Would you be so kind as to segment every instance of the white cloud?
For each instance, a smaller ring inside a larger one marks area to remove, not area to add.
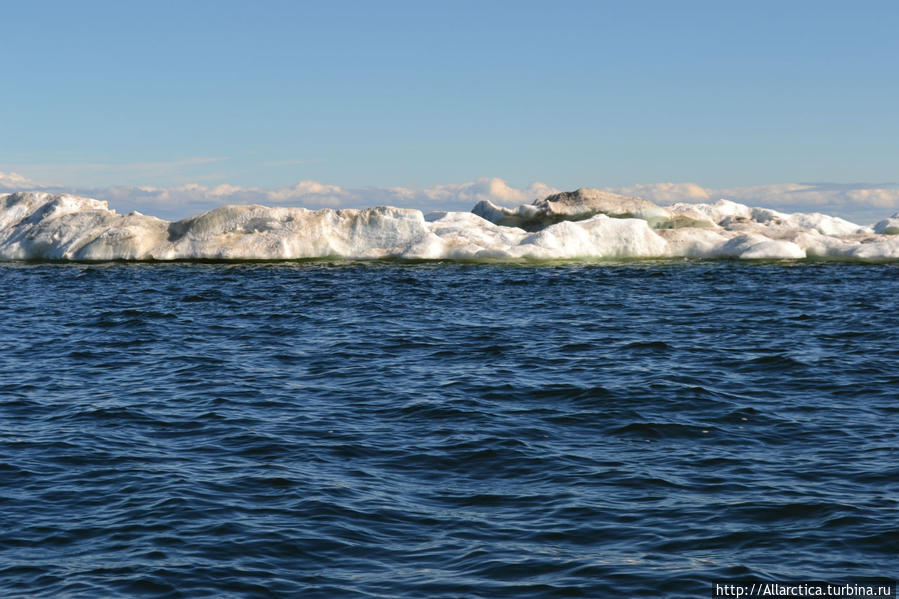
[[[135,186],[142,182],[161,179],[180,181],[195,181],[212,177],[217,178],[224,175],[209,173],[206,166],[227,161],[225,157],[188,157],[170,161],[157,161],[118,163],[87,162],[79,163],[48,163],[5,165],[15,171],[28,173],[32,178],[68,181],[76,180],[84,183],[78,187],[91,185],[90,181],[113,180],[125,182],[134,182]]]
[[[0,191],[17,191],[41,189],[47,187],[47,185],[39,183],[17,173],[13,172],[0,172]]]
[[[137,186],[120,186],[96,188],[74,188],[40,183],[17,173],[0,172],[0,191],[43,190],[74,193],[108,201],[111,207],[123,213],[133,210],[170,219],[182,218],[226,204],[251,204],[297,206],[309,208],[353,208],[382,205],[413,208],[427,212],[433,210],[469,210],[480,200],[489,200],[499,205],[512,206],[527,203],[560,191],[543,183],[534,183],[524,188],[512,187],[500,178],[484,178],[464,183],[438,185],[426,188],[384,187],[347,188],[308,180],[289,186],[270,189],[223,184],[208,186],[195,183],[169,187]],[[641,197],[663,206],[677,202],[713,202],[723,198],[752,206],[768,207],[787,212],[821,212],[842,217],[863,224],[872,223],[899,210],[899,184],[792,183],[725,188],[707,188],[692,182],[662,182],[604,189],[622,194]]]
[[[667,183],[641,184],[625,187],[607,188],[611,191],[629,196],[636,196],[653,202],[660,205],[669,205],[676,202],[705,202],[718,200],[709,195],[709,190],[694,183]]]
[[[880,188],[878,189],[865,189],[851,190],[846,192],[846,197],[852,201],[860,204],[873,206],[879,208],[896,209],[899,205],[899,188],[888,189]]]
[[[618,193],[639,196],[662,205],[678,202],[699,203],[713,202],[723,198],[747,205],[771,208],[787,212],[820,212],[842,217],[862,224],[876,221],[899,209],[899,186],[892,184],[789,183],[727,188],[706,188],[694,183],[666,183],[645,184],[609,189]]]
[[[134,210],[168,219],[179,219],[226,204],[250,204],[299,206],[311,209],[326,208],[355,208],[382,205],[413,208],[427,212],[435,210],[455,210],[468,211],[480,200],[489,200],[499,204],[512,205],[527,203],[559,191],[542,183],[534,183],[523,189],[516,188],[497,178],[485,178],[466,183],[439,185],[420,189],[401,187],[368,187],[352,189],[313,181],[300,181],[294,185],[270,189],[237,186],[226,184],[207,186],[194,183],[169,187],[139,186],[117,186],[97,188],[77,188],[39,184],[16,174],[0,174],[0,190],[11,191],[34,189],[71,193],[108,201],[111,207],[122,213]]]

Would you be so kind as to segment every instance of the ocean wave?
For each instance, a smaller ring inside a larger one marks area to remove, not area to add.
[[[788,214],[722,200],[711,204],[675,204],[664,208],[647,201],[589,189],[558,194],[512,209],[481,201],[471,212],[437,212],[426,215],[416,210],[387,207],[313,210],[291,207],[225,206],[174,223],[135,212],[120,216],[103,201],[73,195],[27,192],[0,195],[0,260],[284,260],[323,257],[486,260],[605,258],[618,259],[663,258],[798,259],[813,258],[858,259],[898,259],[899,251],[899,212],[869,228],[839,218],[817,213]]]

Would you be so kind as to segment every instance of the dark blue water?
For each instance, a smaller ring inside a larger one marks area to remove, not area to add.
[[[686,263],[530,266],[323,262],[291,264],[58,265],[5,264],[0,272],[0,597],[710,597],[715,579],[838,580],[896,576],[899,551],[899,356],[897,308],[899,269],[896,265]]]

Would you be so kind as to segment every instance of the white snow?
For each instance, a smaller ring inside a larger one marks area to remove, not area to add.
[[[899,235],[899,211],[887,219],[882,220],[874,225],[874,232],[879,234],[894,235]]]
[[[671,258],[802,259],[808,257],[855,259],[899,259],[899,213],[879,223],[872,229],[824,214],[792,214],[745,206],[724,200],[709,204],[675,204],[664,208],[640,199],[580,189],[508,210],[483,201],[471,212],[436,212],[425,216],[417,210],[386,207],[341,210],[254,206],[225,206],[185,220],[171,222],[138,213],[120,215],[98,200],[70,195],[35,192],[0,195],[0,259],[105,260],[244,259],[291,259],[335,256],[356,258],[472,259]]]

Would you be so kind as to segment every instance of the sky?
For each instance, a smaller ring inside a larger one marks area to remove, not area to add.
[[[324,205],[391,199],[429,201],[450,189],[493,188],[515,190],[506,199],[530,198],[537,191],[586,187],[631,190],[694,201],[723,190],[775,207],[799,205],[847,215],[884,215],[899,209],[899,5],[895,1],[613,2],[592,1],[516,2],[295,1],[79,2],[0,0],[3,29],[0,57],[0,189],[41,188],[88,192],[121,207],[141,206],[174,215],[207,204],[248,197],[303,202],[328,197]],[[300,185],[342,190],[337,194],[289,194]]]

